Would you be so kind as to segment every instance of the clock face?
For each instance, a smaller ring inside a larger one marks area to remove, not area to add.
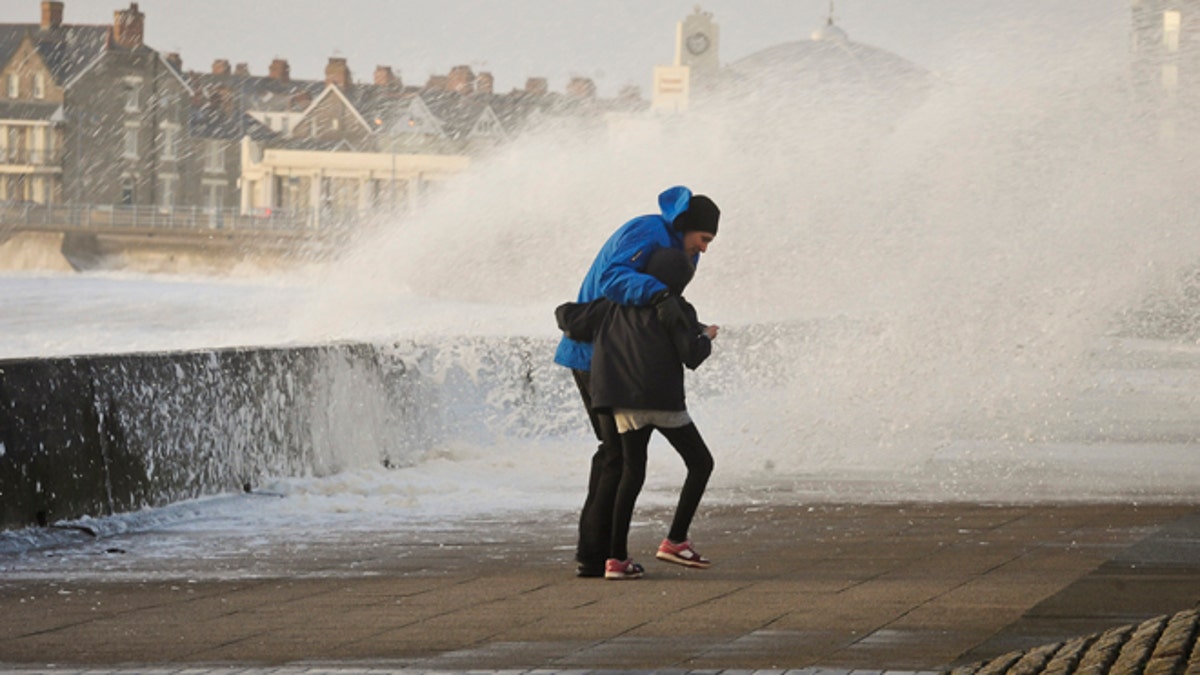
[[[708,36],[701,32],[696,32],[687,37],[685,44],[689,52],[694,55],[700,55],[709,49],[710,45],[710,40]]]

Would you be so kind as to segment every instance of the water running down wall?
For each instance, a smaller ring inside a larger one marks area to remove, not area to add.
[[[414,344],[341,344],[280,348],[233,349],[0,361],[0,529],[51,524],[60,520],[125,512],[201,496],[254,488],[267,478],[326,475],[367,462],[402,467],[416,463],[440,434],[467,432],[464,421],[490,417],[468,414],[467,408],[488,405],[491,417],[525,416],[529,419],[505,419],[500,422],[538,431],[535,397],[564,398],[534,381],[532,352],[549,349],[543,342],[524,339],[491,340],[487,349],[476,339],[461,339],[433,347]]]

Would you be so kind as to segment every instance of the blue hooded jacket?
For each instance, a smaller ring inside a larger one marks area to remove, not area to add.
[[[577,299],[577,303],[587,303],[602,297],[623,305],[647,305],[652,296],[667,288],[661,281],[643,272],[653,251],[665,247],[683,248],[683,234],[673,228],[672,224],[677,216],[688,208],[692,195],[690,188],[676,186],[663,191],[658,198],[661,213],[639,216],[623,224],[601,248],[583,281]],[[555,363],[577,370],[590,371],[593,344],[573,340],[564,336],[558,346],[554,359]],[[698,263],[698,254],[691,262]]]

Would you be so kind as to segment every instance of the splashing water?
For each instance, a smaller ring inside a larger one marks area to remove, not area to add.
[[[421,214],[385,228],[348,254],[321,285],[310,315],[334,336],[397,334],[428,328],[389,309],[400,296],[435,298],[459,309],[456,330],[517,330],[554,339],[550,308],[572,296],[595,251],[614,228],[632,215],[653,211],[658,190],[680,182],[715,198],[724,211],[721,231],[687,293],[705,320],[724,326],[715,357],[690,379],[690,403],[718,458],[717,482],[747,485],[784,475],[798,481],[850,472],[917,478],[896,494],[1024,496],[1187,494],[1191,478],[1175,480],[1200,431],[1185,419],[1147,419],[1148,400],[1190,387],[1196,353],[1178,342],[1149,357],[1121,336],[1120,316],[1172,282],[1200,257],[1200,239],[1190,232],[1200,203],[1189,141],[1159,142],[1125,83],[1125,55],[1099,54],[1084,40],[1071,53],[1023,54],[1016,64],[997,64],[985,43],[963,53],[960,67],[931,78],[922,101],[911,108],[860,98],[833,102],[812,91],[780,92],[784,102],[758,107],[737,100],[713,103],[639,133],[582,135],[549,131],[525,138],[444,188]],[[1124,380],[1137,376],[1142,398],[1126,399]],[[1127,457],[1143,451],[1151,456],[1132,467]],[[1080,443],[1082,458],[1064,459]],[[1189,360],[1181,369],[1163,360]]]
[[[220,306],[262,303],[271,330],[249,332],[261,341],[411,340],[443,346],[453,357],[431,374],[441,383],[470,382],[491,361],[488,338],[515,336],[545,341],[542,356],[531,351],[528,386],[539,396],[455,402],[449,433],[417,465],[391,471],[369,466],[371,433],[344,439],[341,479],[281,481],[278,520],[293,524],[327,511],[385,528],[428,511],[436,518],[496,512],[500,485],[529,508],[574,508],[582,499],[592,439],[566,371],[550,364],[555,339],[551,308],[572,297],[603,240],[626,218],[653,211],[659,190],[682,183],[715,198],[723,210],[721,231],[687,293],[704,320],[723,326],[713,358],[689,378],[689,406],[718,461],[708,499],[794,499],[1193,499],[1197,483],[1195,402],[1200,383],[1200,349],[1180,341],[1129,339],[1120,319],[1153,295],[1171,295],[1179,275],[1200,257],[1200,239],[1190,232],[1200,201],[1190,139],[1160,144],[1125,85],[1125,54],[1105,54],[1077,36],[1069,54],[964,42],[956,66],[930,77],[919,101],[900,106],[880,92],[783,91],[766,106],[760,98],[698,104],[685,116],[624,126],[619,133],[547,129],[524,136],[432,194],[424,209],[400,221],[383,223],[320,275],[258,290],[248,301],[236,286],[215,293]],[[656,439],[644,503],[668,504],[681,479],[679,461]],[[481,338],[464,347],[446,347],[462,336]],[[156,292],[160,311],[177,295]],[[209,324],[225,330],[216,311]]]

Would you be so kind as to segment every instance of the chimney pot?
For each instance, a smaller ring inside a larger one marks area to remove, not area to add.
[[[350,70],[345,57],[330,57],[326,69],[326,74],[325,83],[337,86],[341,89],[346,90],[351,86],[352,82]]]
[[[475,76],[470,67],[466,65],[454,66],[449,74],[447,84],[447,89],[461,94],[468,95],[474,92],[475,80]]]
[[[570,81],[567,87],[567,93],[572,96],[578,98],[590,99],[595,97],[596,90],[594,81],[589,78],[583,77],[573,77]]]
[[[284,82],[290,82],[290,67],[287,60],[281,59],[274,59],[270,65],[269,70],[269,77]]]
[[[181,55],[177,52],[170,52],[165,55],[165,60],[177,71],[181,73],[183,72]]]
[[[390,86],[397,87],[401,84],[400,80],[395,74],[393,70],[390,66],[378,65],[375,70],[374,79],[375,84],[381,86]]]
[[[478,94],[490,95],[494,93],[494,76],[489,72],[480,72],[476,80],[475,89]]]
[[[45,30],[59,28],[62,24],[63,19],[64,3],[60,1],[44,0],[41,4],[41,29]]]
[[[532,77],[527,79],[525,90],[527,93],[534,94],[543,95],[547,94],[549,90],[546,78],[540,77]]]
[[[130,4],[129,9],[114,11],[113,40],[117,45],[129,49],[143,45],[145,15],[139,11],[138,4],[135,2]]]
[[[228,75],[231,73],[230,62],[225,59],[217,59],[213,61],[212,70],[212,75]]]
[[[244,62],[236,63],[234,74],[240,76],[249,76],[250,74],[248,64]]]

